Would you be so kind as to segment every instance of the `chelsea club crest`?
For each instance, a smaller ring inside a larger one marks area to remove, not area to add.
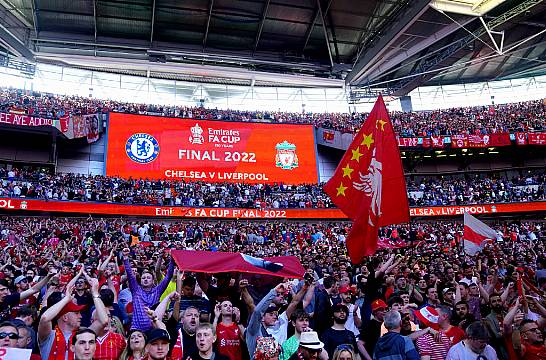
[[[138,163],[144,164],[149,163],[155,160],[159,153],[160,149],[158,141],[152,136],[148,134],[144,133],[136,133],[131,136],[127,141],[125,147],[126,152],[129,158],[134,161]]]

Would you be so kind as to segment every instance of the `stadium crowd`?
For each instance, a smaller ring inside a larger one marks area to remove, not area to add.
[[[542,172],[528,172],[515,176],[507,176],[494,173],[486,174],[466,174],[462,176],[435,176],[423,178],[419,181],[407,179],[408,199],[411,206],[463,205],[470,204],[497,203],[504,203],[546,200],[545,193],[546,175]]]
[[[154,222],[111,219],[0,217],[0,241],[5,250],[0,256],[0,346],[33,350],[33,359],[124,359],[261,360],[447,359],[451,360],[544,359],[546,355],[544,340],[546,313],[544,292],[546,288],[545,223],[532,221],[500,222],[492,225],[503,238],[491,243],[475,256],[462,256],[460,242],[463,224],[449,221],[420,222],[384,228],[379,236],[395,243],[415,246],[396,250],[383,249],[362,264],[352,265],[346,255],[344,241],[349,223],[331,223],[214,221]],[[210,274],[176,270],[169,249],[217,251],[230,250],[256,256],[296,255],[306,271],[302,279],[267,278],[230,273]]]
[[[51,174],[45,170],[27,170],[15,168],[0,167],[0,197],[19,197],[54,200],[91,201],[173,206],[269,209],[304,208],[330,208],[335,206],[322,189],[322,184],[293,185],[275,184],[210,183],[194,181],[174,181],[139,179],[124,179],[112,177],[57,173]],[[546,174],[541,170],[510,177],[495,173],[480,175],[429,177],[417,180],[407,180],[410,206],[458,205],[539,201],[545,199]]]
[[[58,118],[71,114],[87,114],[117,112],[187,118],[233,121],[262,121],[278,123],[312,124],[317,127],[338,130],[342,132],[356,132],[367,117],[368,113],[296,113],[268,111],[247,111],[212,109],[200,107],[174,106],[130,103],[69,95],[55,95],[8,88],[0,88],[0,112],[12,112],[44,117]],[[433,111],[413,112],[391,112],[391,119],[396,133],[403,137],[431,136],[461,134],[480,134],[522,131],[542,131],[546,129],[546,104],[541,100],[490,106],[464,107]]]

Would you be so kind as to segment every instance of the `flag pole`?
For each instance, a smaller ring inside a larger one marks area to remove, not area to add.
[[[464,249],[464,230],[463,233],[460,239],[460,250],[462,254],[463,258],[463,262],[466,263],[466,253]],[[464,213],[463,215],[463,230],[464,228]]]

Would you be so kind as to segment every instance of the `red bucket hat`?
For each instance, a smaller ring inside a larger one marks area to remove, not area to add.
[[[439,328],[439,314],[434,307],[428,306],[424,307],[414,311],[414,315],[427,327],[430,327],[436,330]]]

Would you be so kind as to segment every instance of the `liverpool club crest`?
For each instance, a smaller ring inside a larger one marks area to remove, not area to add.
[[[298,158],[296,152],[296,148],[295,144],[291,144],[285,140],[281,143],[276,144],[275,148],[277,152],[275,160],[276,162],[276,166],[286,170],[291,170],[298,167]]]

